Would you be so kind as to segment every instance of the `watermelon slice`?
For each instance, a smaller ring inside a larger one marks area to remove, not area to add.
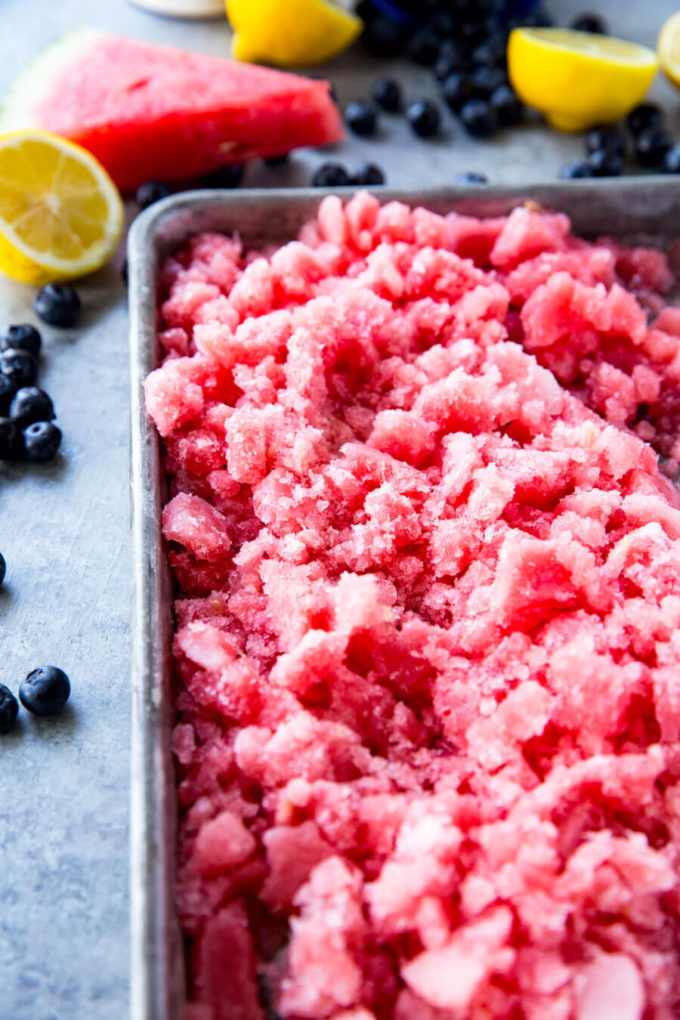
[[[101,33],[91,29],[80,29],[66,35],[41,54],[16,80],[0,113],[0,132],[29,127],[41,127],[79,143],[99,159],[122,191],[130,191],[146,180],[187,180],[228,164],[241,163],[253,158],[279,155],[301,146],[324,146],[343,137],[341,118],[330,97],[329,83],[278,71]]]

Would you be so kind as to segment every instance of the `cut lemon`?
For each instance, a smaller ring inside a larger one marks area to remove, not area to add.
[[[676,86],[680,87],[680,10],[667,20],[662,28],[657,41],[657,53],[662,67],[667,76]]]
[[[123,206],[119,193],[106,171],[92,155],[78,145],[44,131],[25,130],[0,135],[0,270],[15,279],[36,285],[79,277],[100,268],[113,254],[121,234],[123,223]]]
[[[519,97],[528,105],[540,110],[555,128],[565,131],[582,131],[594,125],[618,121],[642,100],[654,77],[659,64],[656,54],[647,47],[606,36],[555,28],[524,28],[512,31],[508,45],[508,67],[511,82]]]
[[[226,12],[234,32],[232,51],[236,60],[272,64],[282,67],[301,66],[322,63],[340,54],[357,38],[363,27],[363,22],[353,13],[332,0],[232,0],[226,0]]]

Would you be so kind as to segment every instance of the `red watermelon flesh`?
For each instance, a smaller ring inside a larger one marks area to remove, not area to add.
[[[2,128],[40,127],[78,142],[101,161],[122,191],[132,191],[145,180],[187,180],[228,164],[242,163],[256,157],[276,156],[302,146],[324,146],[343,137],[341,118],[330,96],[328,83],[274,70],[82,29],[63,39],[43,55],[23,75],[6,102],[1,122]]]

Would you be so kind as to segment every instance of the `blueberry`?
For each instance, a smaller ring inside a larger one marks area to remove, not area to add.
[[[665,130],[657,128],[651,128],[635,136],[634,143],[635,158],[640,165],[646,167],[656,167],[662,162],[667,152],[672,146],[672,140]]]
[[[439,57],[432,70],[437,81],[442,82],[452,74],[462,71],[466,65],[466,62],[458,47],[451,43],[446,45],[441,48]]]
[[[434,65],[439,55],[440,42],[436,32],[434,32],[428,25],[425,28],[417,32],[407,46],[407,53],[412,61],[426,67],[430,67]]]
[[[512,126],[518,123],[522,119],[523,108],[521,103],[510,86],[505,83],[495,90],[491,95],[489,100],[490,106],[501,126]]]
[[[602,149],[591,153],[587,158],[587,162],[596,177],[602,177],[617,176],[623,173],[624,165],[624,158],[622,154],[614,150]]]
[[[497,127],[496,117],[488,102],[481,99],[469,99],[460,110],[460,120],[470,136],[481,138],[488,137],[493,134]]]
[[[383,185],[385,182],[385,175],[383,170],[375,164],[367,163],[360,166],[353,176],[353,183],[366,186],[377,185]]]
[[[33,462],[41,462],[53,459],[57,452],[61,441],[61,430],[50,421],[38,421],[30,424],[23,431],[23,441],[26,460]]]
[[[492,93],[502,86],[507,84],[507,77],[499,67],[477,67],[468,77],[471,94],[475,98],[488,99]]]
[[[0,374],[0,415],[7,415],[9,411],[9,407],[13,398],[17,388],[13,381],[7,376]]]
[[[384,17],[375,17],[368,20],[362,33],[361,40],[364,49],[373,56],[387,58],[395,57],[402,53],[406,42],[405,29]]]
[[[0,553],[0,586],[3,583],[6,575],[6,562],[4,556]]]
[[[457,175],[455,180],[456,184],[463,185],[478,185],[488,183],[488,179],[485,174],[473,171],[467,171]]]
[[[477,66],[501,66],[504,62],[506,51],[505,41],[500,34],[491,35],[476,47],[472,53],[472,62]]]
[[[264,161],[267,166],[274,168],[284,165],[289,161],[289,153],[288,152],[273,156],[266,157]]]
[[[586,161],[573,161],[563,165],[558,172],[558,178],[567,180],[571,179],[590,178],[596,176],[593,169]]]
[[[36,359],[27,351],[10,348],[6,348],[0,352],[0,372],[8,378],[17,388],[33,384],[37,378],[38,368]]]
[[[345,121],[349,129],[356,134],[363,137],[367,137],[374,134],[377,126],[377,117],[375,109],[371,103],[364,101],[354,101],[349,103],[345,110]]]
[[[632,110],[628,115],[626,121],[629,131],[634,136],[650,129],[664,128],[664,114],[661,108],[657,105],[653,103],[641,103]]]
[[[0,349],[10,348],[28,351],[33,357],[38,358],[40,354],[42,343],[41,334],[36,328],[29,324],[16,324],[10,326],[0,340]]]
[[[242,181],[245,171],[245,166],[242,164],[235,164],[221,167],[202,176],[201,179],[201,185],[206,188],[225,189],[230,189],[238,187]]]
[[[343,165],[331,162],[320,165],[312,176],[311,183],[313,187],[340,187],[349,185],[352,179]]]
[[[538,7],[523,18],[523,25],[530,27],[547,28],[555,26],[554,20],[548,12],[541,7]]]
[[[19,424],[15,421],[6,417],[0,417],[0,460],[10,460],[19,459],[22,455],[23,451],[22,434]]]
[[[377,80],[374,85],[371,94],[373,101],[382,109],[388,112],[396,112],[401,108],[402,100],[402,92],[400,84],[394,78],[384,77]]]
[[[17,699],[5,684],[0,684],[0,734],[7,734],[13,727],[17,717],[19,705]]]
[[[680,173],[680,143],[676,143],[665,154],[663,162],[663,168],[666,173],[676,174]]]
[[[585,143],[586,155],[603,150],[620,153],[621,157],[625,155],[626,144],[625,137],[618,128],[614,126],[605,125],[592,128],[587,133]]]
[[[605,35],[609,32],[605,21],[599,14],[592,12],[584,12],[572,20],[570,27],[572,30],[585,32],[595,34],[601,34]]]
[[[35,386],[19,388],[13,399],[9,411],[9,416],[23,427],[36,422],[44,422],[51,421],[55,416],[52,400],[46,392]]]
[[[49,284],[39,290],[34,300],[34,309],[39,318],[53,326],[63,328],[70,328],[76,323],[81,307],[80,297],[73,288],[64,284]]]
[[[469,84],[467,76],[460,72],[451,75],[442,83],[442,94],[445,101],[449,107],[454,113],[458,113],[467,100],[471,97]]]
[[[42,666],[30,672],[20,686],[19,691],[19,698],[26,709],[34,714],[42,716],[55,714],[61,711],[70,695],[70,681],[65,672],[56,666]]]
[[[140,209],[143,210],[155,203],[170,196],[171,192],[169,188],[163,183],[158,181],[150,180],[140,185],[135,194],[135,199]]]
[[[406,117],[414,133],[421,138],[431,138],[438,133],[440,125],[440,113],[436,104],[424,98],[409,105],[406,111]]]

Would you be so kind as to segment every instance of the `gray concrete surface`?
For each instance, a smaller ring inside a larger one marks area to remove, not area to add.
[[[122,1020],[128,1013],[128,842],[129,653],[127,311],[119,270],[122,251],[112,265],[80,285],[85,311],[77,330],[60,332],[46,327],[42,382],[54,398],[64,436],[62,454],[54,465],[28,467],[0,463],[0,550],[8,561],[8,579],[0,594],[0,681],[16,690],[25,673],[38,664],[55,663],[70,673],[74,693],[67,711],[54,721],[23,717],[14,734],[0,739],[0,1020]],[[441,139],[427,144],[413,139],[401,118],[384,116],[379,139],[347,141],[332,155],[352,166],[367,158],[382,164],[393,186],[449,183],[461,169],[483,170],[496,183],[553,179],[561,162],[582,152],[579,138],[560,137],[538,126],[522,128],[485,144],[470,142],[448,114]],[[0,13],[0,96],[26,61],[65,30],[84,24],[220,55],[228,54],[228,28],[223,21],[193,23],[163,20],[131,7],[123,0],[1,0]],[[653,44],[660,25],[674,10],[675,0],[639,4],[556,2],[547,5],[562,25],[585,5],[603,11],[615,33]],[[353,51],[322,70],[334,81],[341,104],[365,95],[372,80],[387,68]],[[248,169],[247,186],[305,183],[312,168],[329,155],[305,152],[277,171],[254,165]],[[31,306],[33,290],[0,279],[0,328],[13,321],[35,321]],[[410,97],[435,96],[429,74],[415,69],[396,68]],[[659,79],[653,93],[666,103],[672,128],[680,134],[678,93]]]

